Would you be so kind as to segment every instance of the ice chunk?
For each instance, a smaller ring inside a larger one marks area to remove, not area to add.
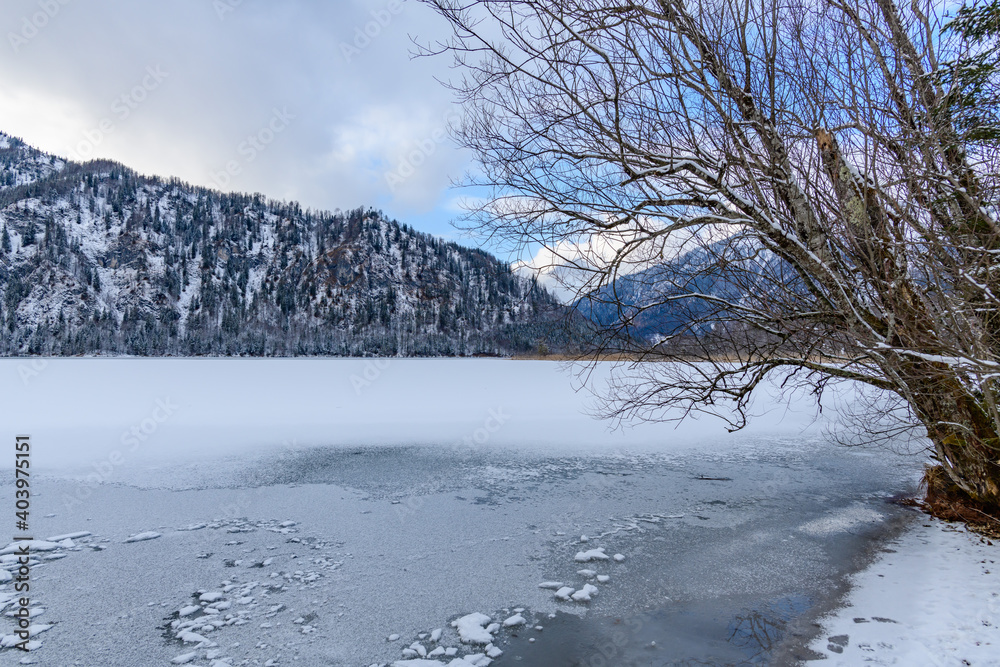
[[[526,619],[520,614],[516,614],[508,618],[503,621],[503,627],[514,627],[526,624]]]
[[[450,624],[457,629],[461,641],[465,643],[482,644],[487,644],[491,642],[493,638],[484,626],[490,622],[491,618],[484,614],[476,612],[462,617]]]
[[[193,651],[187,653],[176,656],[171,661],[172,664],[185,664],[189,663],[194,660],[197,656],[197,652]]]
[[[584,552],[578,552],[573,559],[578,562],[588,562],[596,560],[608,560],[609,557],[605,554],[603,548],[598,548]]]
[[[0,551],[0,555],[19,553],[21,549],[26,548],[31,552],[37,552],[52,551],[61,548],[59,544],[55,542],[40,540],[22,540],[13,542]]]
[[[92,535],[92,533],[88,531],[80,531],[54,536],[47,538],[47,541],[57,543],[67,539],[78,539]]]
[[[572,587],[563,587],[556,591],[555,596],[557,598],[565,601],[569,601],[572,594],[573,594],[574,590]]]
[[[188,526],[178,529],[182,531],[192,531],[199,530],[205,528],[209,524],[203,523],[197,523],[193,524],[189,524]]]
[[[576,573],[587,578],[594,578],[597,574],[595,570],[589,569],[582,569]]]
[[[590,584],[585,584],[583,588],[572,594],[572,599],[579,602],[587,602],[591,601],[592,596],[598,592],[598,589],[594,586]]]
[[[621,554],[615,554],[613,557],[616,562],[621,562],[625,560],[625,556]]]
[[[153,531],[146,531],[130,536],[123,541],[126,543],[131,543],[152,540],[161,537],[161,534]]]
[[[178,639],[185,643],[208,644],[210,643],[208,639],[201,635],[190,631],[185,630],[177,634]]]
[[[539,584],[538,587],[544,589],[549,589],[556,590],[564,586],[562,582],[549,581],[545,582]]]
[[[597,575],[596,580],[600,583],[606,583],[610,580],[610,576],[606,575]]]

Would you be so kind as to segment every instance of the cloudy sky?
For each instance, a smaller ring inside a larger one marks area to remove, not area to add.
[[[448,92],[434,78],[450,76],[447,58],[411,59],[411,36],[423,41],[445,36],[446,26],[429,9],[411,0],[3,0],[0,10],[3,39],[0,50],[0,129],[44,150],[72,158],[107,157],[149,174],[176,176],[199,185],[297,200],[309,208],[330,209],[372,205],[422,230],[474,245],[448,224],[458,214],[457,201],[464,193],[448,186],[469,167],[469,156],[452,145],[443,132],[454,109]]]

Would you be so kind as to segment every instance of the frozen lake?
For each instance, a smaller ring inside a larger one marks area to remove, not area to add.
[[[614,432],[588,416],[589,394],[574,391],[571,370],[556,363],[482,360],[214,360],[1,360],[4,439],[30,432],[34,442],[33,519],[36,538],[90,532],[44,555],[32,572],[40,628],[37,664],[163,665],[194,652],[186,664],[371,665],[403,660],[405,651],[457,648],[457,657],[485,653],[486,645],[462,644],[451,621],[478,611],[499,623],[519,613],[527,623],[493,631],[497,665],[753,664],[770,656],[800,656],[811,618],[842,590],[845,575],[861,566],[910,517],[889,498],[913,490],[921,461],[884,452],[829,446],[805,402],[767,415],[746,432],[730,436],[716,419],[683,425],[651,424]],[[543,582],[598,589],[590,601],[561,601]],[[17,664],[25,654],[4,648],[0,664]],[[152,540],[124,542],[145,531],[160,534]],[[9,475],[2,492],[13,501]]]

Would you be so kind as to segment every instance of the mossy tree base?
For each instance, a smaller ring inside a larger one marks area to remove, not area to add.
[[[948,521],[959,521],[964,523],[973,531],[995,539],[1000,539],[1000,507],[975,500],[951,480],[942,465],[927,467],[921,485],[927,490],[922,508],[933,516]]]

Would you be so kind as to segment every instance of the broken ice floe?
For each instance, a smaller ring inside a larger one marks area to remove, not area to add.
[[[191,602],[182,606],[168,618],[164,630],[186,648],[175,660],[185,658],[194,650],[196,656],[189,661],[197,665],[202,650],[211,667],[231,667],[236,656],[226,656],[219,646],[223,643],[219,636],[228,628],[253,623],[263,631],[282,630],[284,620],[295,619],[284,626],[298,633],[309,634],[315,632],[316,613],[295,614],[282,602],[278,602],[269,596],[282,593],[293,583],[303,590],[315,587],[321,576],[317,571],[298,570],[291,572],[275,572],[266,580],[240,581],[235,577],[222,581],[218,587],[211,590],[198,590],[191,595]],[[262,642],[254,648],[265,650],[270,642]],[[275,660],[270,659],[262,664],[278,665]],[[239,642],[229,644],[230,650],[239,647]]]
[[[70,553],[80,551],[85,547],[97,549],[97,545],[91,544],[92,534],[88,531],[78,531],[50,537],[46,540],[25,540],[13,542],[0,551],[0,611],[15,624],[9,626],[10,634],[5,634],[0,629],[0,649],[10,649],[22,646],[30,651],[36,650],[42,646],[42,642],[36,638],[24,643],[24,639],[13,632],[17,629],[13,608],[16,603],[16,592],[7,590],[7,584],[13,580],[12,571],[22,564],[19,561],[21,549],[27,547],[29,554],[28,566],[34,568],[43,567],[47,564],[68,557]],[[43,624],[31,624],[28,628],[29,637],[33,638],[53,627],[53,622]],[[37,617],[46,612],[39,599],[34,599],[28,613],[28,619]]]
[[[123,543],[132,543],[152,540],[161,537],[160,533],[153,531],[146,531],[131,536],[125,539]]]
[[[604,551],[604,547],[600,547],[587,551],[577,553],[574,558],[576,562],[588,562],[598,560],[608,560],[609,556]]]
[[[502,624],[505,627],[514,627],[526,624],[526,619],[519,613],[518,613],[504,620]]]
[[[573,593],[571,597],[574,601],[583,602],[587,602],[591,601],[593,595],[596,595],[598,591],[597,587],[590,584],[585,584],[583,588]]]
[[[491,617],[477,612],[462,617],[452,622],[451,626],[455,627],[462,642],[466,643],[485,644],[492,642],[493,638],[486,626],[490,623]]]
[[[26,548],[31,552],[43,552],[56,550],[61,546],[58,542],[43,540],[24,540],[11,543],[0,551],[0,556],[17,553],[21,550]]]
[[[561,600],[568,601],[571,599],[570,597],[573,593],[575,589],[573,587],[565,586],[555,591],[555,597]]]
[[[93,534],[88,531],[80,531],[54,536],[47,538],[47,541],[58,543],[68,539],[73,540],[91,536]]]

